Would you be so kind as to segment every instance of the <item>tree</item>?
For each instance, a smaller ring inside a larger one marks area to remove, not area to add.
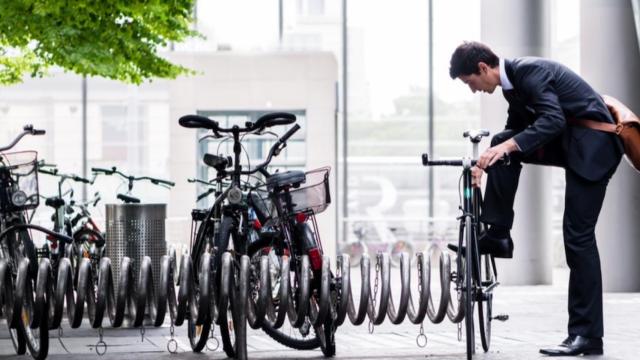
[[[23,74],[28,73],[33,77],[45,75],[48,68],[54,65],[81,75],[99,76],[136,84],[151,78],[174,78],[182,74],[193,73],[189,69],[172,63],[158,56],[157,50],[173,42],[178,42],[198,34],[190,28],[193,17],[194,0],[0,0],[0,84],[21,83]]]

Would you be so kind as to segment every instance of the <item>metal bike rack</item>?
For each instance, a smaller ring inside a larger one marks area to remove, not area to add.
[[[251,260],[246,255],[237,260],[228,252],[223,254],[221,268],[221,286],[214,287],[212,273],[213,257],[207,253],[203,254],[196,269],[189,254],[183,254],[176,273],[176,259],[164,253],[154,265],[151,257],[143,255],[135,272],[130,259],[125,253],[128,238],[123,236],[116,241],[111,237],[108,242],[124,245],[116,254],[122,260],[113,262],[106,256],[100,260],[96,285],[91,281],[92,271],[89,259],[83,258],[78,265],[77,291],[73,292],[73,267],[66,257],[61,262],[56,279],[38,275],[37,283],[44,283],[32,294],[23,294],[15,300],[22,304],[24,296],[33,296],[36,300],[48,298],[41,292],[51,287],[43,282],[53,281],[55,290],[49,300],[54,311],[49,322],[52,329],[58,327],[64,314],[63,306],[66,302],[66,315],[72,328],[81,327],[86,307],[91,328],[102,329],[105,316],[112,327],[121,327],[125,318],[131,319],[128,326],[139,327],[144,337],[145,316],[157,327],[164,324],[167,312],[171,327],[182,325],[187,318],[197,325],[207,322],[217,323],[221,312],[232,300],[241,308],[246,309],[238,320],[249,324],[250,328],[260,328],[265,322],[277,330],[288,320],[292,328],[299,328],[308,319],[312,325],[323,324],[328,316],[333,316],[335,327],[341,326],[348,319],[353,325],[363,325],[367,319],[370,332],[388,318],[391,323],[399,324],[408,319],[411,323],[421,325],[427,319],[434,323],[442,322],[447,317],[454,323],[462,322],[465,315],[461,297],[450,296],[457,291],[452,286],[452,262],[448,253],[432,249],[426,253],[419,252],[412,258],[404,252],[400,258],[400,296],[394,298],[391,287],[392,274],[389,254],[378,253],[373,260],[366,254],[360,264],[360,289],[352,288],[350,258],[342,254],[337,260],[333,278],[339,283],[337,296],[331,296],[330,280],[332,271],[329,257],[325,256],[322,263],[320,287],[316,297],[312,299],[309,258],[305,255],[299,259],[299,277],[296,282],[291,283],[290,258],[285,256],[276,259],[280,264],[274,264],[269,256],[263,256],[254,264],[260,291],[254,296],[248,296]],[[13,288],[4,259],[0,259],[0,285],[4,291]],[[271,277],[273,271],[280,274],[278,306],[274,304]],[[144,228],[134,222],[117,228],[122,233]],[[436,259],[440,275],[432,279],[431,259]],[[17,278],[28,278],[27,265],[21,265]],[[427,344],[422,325],[417,340],[418,344]],[[42,269],[50,267],[47,259],[43,259],[40,265]],[[143,246],[132,248],[139,253],[148,250]],[[440,292],[432,291],[435,282],[439,283]],[[107,346],[100,336],[99,344],[106,350]],[[118,216],[127,215],[127,210],[115,212]],[[112,206],[109,220],[114,221],[114,210]],[[133,209],[133,214],[143,214],[139,209]],[[155,215],[161,218],[163,207]],[[41,318],[45,314],[37,313],[36,318]],[[112,269],[118,266],[118,276]],[[173,331],[168,346],[173,342]],[[411,278],[418,280],[412,286]],[[245,353],[237,358],[247,358]],[[359,300],[353,295],[358,291]]]
[[[139,271],[141,262],[146,255],[152,259],[152,269],[154,274],[160,274],[160,258],[167,253],[167,248],[165,236],[166,204],[106,204],[106,237],[108,241],[106,248],[106,256],[112,260],[113,274],[116,285],[120,275],[120,265],[124,257],[128,257],[133,260],[134,274]],[[158,284],[157,277],[154,282],[157,290]]]

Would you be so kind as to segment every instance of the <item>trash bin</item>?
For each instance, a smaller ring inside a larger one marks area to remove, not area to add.
[[[144,256],[149,256],[152,262],[153,278],[157,291],[160,269],[160,258],[167,253],[167,248],[165,236],[166,204],[106,204],[106,255],[111,259],[114,282],[117,286],[120,274],[121,261],[125,256],[131,258],[134,272],[134,281],[136,284],[139,267]]]

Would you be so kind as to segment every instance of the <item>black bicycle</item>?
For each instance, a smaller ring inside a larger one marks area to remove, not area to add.
[[[208,307],[201,307],[197,317],[189,316],[188,334],[194,351],[201,351],[206,343],[212,320],[216,320],[220,328],[224,351],[229,357],[246,358],[246,325],[247,287],[241,285],[240,273],[247,273],[248,269],[242,269],[242,256],[248,254],[249,212],[250,208],[244,190],[242,176],[252,176],[267,167],[274,156],[278,155],[286,145],[286,141],[299,129],[299,125],[295,125],[274,143],[264,161],[251,169],[243,170],[240,160],[242,151],[241,136],[251,133],[260,134],[270,127],[295,123],[296,117],[291,113],[271,113],[263,116],[255,122],[247,122],[243,128],[237,125],[223,129],[216,121],[197,115],[186,115],[179,119],[180,125],[187,128],[196,128],[210,130],[212,134],[207,136],[219,139],[229,136],[233,141],[233,158],[210,154],[205,155],[204,162],[217,170],[217,178],[220,182],[214,203],[202,218],[192,244],[191,259],[195,269],[201,269],[201,274],[206,266],[201,263],[203,255],[211,254],[213,258],[211,270],[215,280],[213,293],[221,295],[220,288],[229,288],[229,299],[209,299],[209,289],[197,290],[195,298],[199,304],[217,300],[217,319],[213,319]],[[223,279],[223,257],[231,241],[233,245],[233,255],[235,259],[232,274],[228,279]],[[222,182],[226,177],[230,180],[229,186],[222,190]]]
[[[483,349],[486,353],[489,349],[491,336],[491,323],[494,319],[502,321],[508,319],[506,315],[492,317],[493,311],[493,290],[499,285],[494,257],[490,255],[480,255],[478,245],[478,238],[485,228],[479,219],[482,200],[481,188],[472,186],[472,167],[476,165],[478,154],[478,145],[482,138],[488,136],[489,132],[485,130],[479,131],[465,131],[463,135],[471,141],[473,150],[473,157],[451,160],[430,160],[428,154],[422,154],[422,162],[424,166],[451,166],[462,167],[461,212],[457,248],[456,271],[452,275],[452,279],[455,283],[457,292],[464,305],[464,312],[467,359],[471,360],[475,350],[475,343],[474,310],[477,303],[477,310],[478,328]],[[508,163],[509,159],[506,155],[499,163],[503,164]]]
[[[60,261],[64,258],[70,260],[75,282],[78,278],[79,265],[83,257],[91,259],[93,267],[96,271],[100,256],[104,250],[105,240],[103,234],[92,219],[88,209],[89,204],[97,204],[101,197],[96,193],[93,199],[83,202],[79,202],[74,199],[74,191],[72,187],[64,190],[64,183],[71,182],[90,185],[94,183],[96,175],[90,180],[74,174],[61,173],[55,165],[38,162],[38,173],[58,178],[57,195],[46,197],[39,195],[45,199],[45,205],[53,209],[51,219],[53,223],[53,232],[64,234],[74,239],[73,244],[59,243],[56,236],[47,236],[47,241],[42,248],[37,249],[39,256],[49,258],[52,264],[53,278],[57,280]]]
[[[0,147],[0,284],[3,313],[7,322],[13,344],[17,354],[23,354],[28,350],[34,359],[45,359],[48,353],[49,333],[49,317],[53,310],[53,293],[51,265],[49,259],[43,259],[38,263],[36,250],[30,235],[31,230],[40,231],[63,242],[72,242],[71,238],[28,223],[30,217],[27,212],[36,208],[39,203],[37,167],[37,152],[30,151],[3,153],[15,146],[21,138],[27,135],[43,135],[46,131],[35,129],[28,124],[9,146]]]

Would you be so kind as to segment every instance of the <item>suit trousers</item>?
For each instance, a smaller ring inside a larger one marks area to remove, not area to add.
[[[602,285],[600,260],[595,235],[595,228],[602,205],[610,176],[595,182],[583,179],[567,167],[560,136],[532,154],[525,156],[515,152],[512,156],[511,164],[506,166],[495,166],[487,170],[487,182],[481,216],[482,222],[512,228],[514,215],[513,206],[518,184],[522,163],[564,167],[566,180],[565,197],[565,207],[563,221],[563,233],[565,253],[570,272],[568,295],[568,311],[569,315],[568,334],[596,338],[603,337]],[[516,133],[511,130],[506,130],[495,135],[492,140],[492,147],[509,139]]]

